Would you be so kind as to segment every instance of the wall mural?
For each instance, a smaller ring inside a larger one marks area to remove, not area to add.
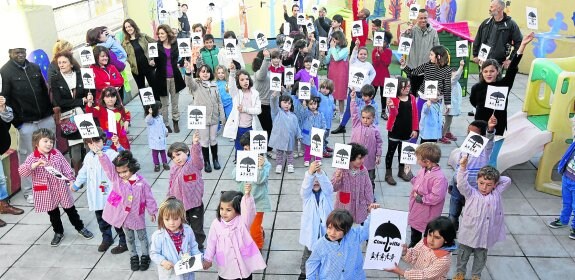
[[[563,21],[564,17],[563,13],[558,12],[555,14],[555,18],[551,18],[547,23],[551,30],[549,32],[539,33],[535,34],[536,41],[533,42],[533,55],[537,58],[542,58],[547,56],[555,51],[557,46],[554,38],[558,38],[560,30],[567,30],[568,28],[567,24]]]

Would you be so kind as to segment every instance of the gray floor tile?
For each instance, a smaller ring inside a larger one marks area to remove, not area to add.
[[[275,230],[273,233],[272,244],[271,242],[270,249],[272,251],[299,251],[303,253],[303,245],[299,244],[299,240],[300,230]]]
[[[29,245],[34,243],[49,227],[49,225],[29,225],[17,224],[7,233],[0,239],[0,244],[25,244]]]
[[[488,255],[491,256],[524,256],[523,252],[517,243],[514,236],[510,234],[506,234],[506,240],[498,243],[496,243],[494,247],[489,249],[488,251]]]
[[[302,198],[298,195],[280,195],[279,200],[279,204],[278,211],[294,212],[295,211],[302,211],[303,207],[302,204]]]
[[[86,280],[98,280],[102,279],[111,280],[129,280],[133,272],[130,270],[114,270],[106,269],[94,268],[96,269],[92,269]]]
[[[300,270],[298,269],[300,268],[302,252],[300,251],[271,251],[270,256],[267,262],[267,266],[266,273],[273,274],[288,274],[299,275]]]
[[[299,229],[300,225],[299,220],[300,222],[301,216],[301,212],[278,212],[276,215],[275,229]]]
[[[18,223],[19,222],[23,219],[29,214],[35,214],[33,208],[28,206],[29,204],[25,206],[17,206],[16,204],[12,203],[12,205],[16,206],[21,209],[25,211],[26,212],[20,215],[6,215],[2,214],[1,219],[7,223],[12,224]],[[18,198],[21,195],[17,195]]]
[[[569,257],[569,255],[558,241],[555,236],[551,235],[516,235],[515,238],[518,244],[527,257],[528,256],[542,257],[544,256],[549,257]]]
[[[551,198],[529,198],[528,200],[529,202],[533,207],[536,211],[538,215],[559,215],[562,208],[562,205],[557,203],[557,199],[558,198],[555,197]]]
[[[43,277],[43,279],[50,280],[72,280],[83,279],[87,276],[91,269],[72,268],[68,268],[52,267],[46,273]]]
[[[548,228],[541,218],[537,216],[509,216],[505,215],[505,223],[507,227],[512,234],[527,235],[537,234],[538,235],[547,235],[552,234]]]
[[[535,272],[525,257],[503,257],[491,256],[487,258],[487,268],[493,279],[520,280],[534,280],[538,278]]]
[[[49,245],[34,245],[12,266],[19,268],[49,268],[54,266],[58,261],[62,255],[66,250],[66,246],[52,247]]]
[[[96,264],[102,255],[103,254],[97,251],[97,246],[83,245],[72,245],[68,246],[65,246],[65,250],[59,260],[54,265],[54,267],[69,268],[93,268]],[[77,256],[83,256],[80,258]]]
[[[1,280],[13,280],[36,279],[44,279],[45,274],[51,269],[48,267],[34,267],[34,269],[24,268],[12,267],[2,276]]]
[[[6,226],[2,227],[0,227],[0,238],[1,238],[15,226],[16,224],[7,223]]]
[[[542,280],[562,279],[567,275],[575,275],[575,261],[571,258],[543,258],[529,257],[528,259],[532,266],[535,271],[540,278]]]
[[[504,209],[504,213],[507,215],[534,215],[538,214],[536,212],[530,204],[527,199],[523,198],[504,198],[503,201]]]
[[[569,238],[569,236],[568,231],[564,231],[564,234],[558,235],[555,236],[560,243],[563,247],[566,252],[572,257],[575,258],[575,240]]]
[[[3,245],[0,247],[2,251],[2,258],[0,258],[0,267],[9,267],[11,266],[29,249],[30,245]]]

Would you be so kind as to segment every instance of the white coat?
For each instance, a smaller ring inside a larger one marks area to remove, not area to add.
[[[310,251],[315,242],[326,234],[326,220],[328,216],[333,210],[333,185],[323,170],[319,176],[316,172],[311,176],[307,170],[300,190],[300,194],[303,200],[303,211],[301,217],[299,244],[306,246]],[[316,179],[317,179],[320,185],[321,189],[319,196],[319,203],[317,203],[313,190],[313,186]]]
[[[236,139],[239,125],[240,117],[240,113],[237,108],[241,103],[243,99],[243,94],[242,90],[238,90],[237,85],[236,87],[235,71],[231,71],[230,74],[228,84],[229,92],[233,100],[233,105],[232,110],[230,114],[223,130],[223,137],[232,139]],[[243,109],[245,113],[252,115],[252,130],[261,130],[261,126],[259,120],[257,116],[261,113],[261,102],[259,98],[259,94],[257,90],[253,87],[249,90],[251,90],[251,106],[249,107],[244,106]]]
[[[94,211],[103,210],[111,190],[112,189],[111,182],[107,177],[100,163],[98,156],[91,151],[89,151],[86,155],[84,159],[82,168],[79,171],[74,185],[78,187],[86,184],[86,195],[88,202],[89,211]],[[118,154],[118,152],[110,148],[108,148],[103,153],[112,161]],[[104,185],[104,188],[100,187]]]

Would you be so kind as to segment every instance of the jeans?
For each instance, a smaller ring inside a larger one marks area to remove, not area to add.
[[[451,182],[449,188],[449,192],[451,195],[449,209],[449,218],[453,223],[457,232],[459,224],[459,218],[461,214],[463,207],[465,203],[465,197],[462,196],[457,187],[457,182],[454,176]]]
[[[566,225],[568,224],[572,214],[575,215],[575,182],[568,177],[564,175],[562,177],[562,208],[560,216],[560,220],[562,224]],[[572,221],[571,227],[575,230],[575,217]]]
[[[328,137],[330,134],[330,129],[326,129],[324,133],[324,151],[325,153],[326,149],[328,146],[329,140],[328,142]],[[329,121],[331,121],[330,119]]]
[[[63,234],[64,230],[61,219],[59,207],[52,210],[47,212],[50,218],[50,221],[54,232],[59,234]],[[74,227],[78,231],[82,230],[84,227],[83,221],[81,219],[74,205],[68,209],[64,208],[64,210],[68,216],[70,222]]]
[[[341,120],[340,125],[341,126],[345,127],[347,123],[351,117],[350,109],[351,103],[351,97],[348,91],[347,98],[347,99],[344,113]]]
[[[501,139],[494,142],[493,148],[489,161],[489,165],[495,168],[497,168],[497,161],[498,155],[500,151],[504,141],[504,139]]]
[[[102,234],[103,243],[114,244],[114,240],[111,229],[113,227],[109,224],[102,218],[103,210],[96,210],[95,213],[98,224],[100,231]],[[124,231],[120,228],[114,228],[119,238],[119,244],[122,245],[126,246],[126,239]]]
[[[138,256],[138,253],[136,248],[135,239],[136,233],[141,247],[142,253],[142,255],[149,255],[149,241],[147,235],[147,233],[145,228],[140,230],[134,230],[123,227],[123,230],[125,234],[127,243],[127,246],[131,256]]]
[[[206,238],[206,235],[203,228],[204,222],[204,207],[203,202],[200,206],[192,208],[186,211],[186,217],[194,233],[195,238],[199,249],[203,250],[204,246],[204,242]]]
[[[252,128],[251,126],[246,128],[238,127],[238,128],[235,141],[235,144],[236,156],[233,158],[237,158],[237,151],[239,151],[244,150],[242,145],[240,143],[240,139],[243,134],[253,129]]]
[[[487,257],[487,249],[483,248],[472,248],[463,244],[459,244],[457,259],[456,271],[465,274],[466,272],[466,266],[472,253],[474,255],[474,259],[472,269],[472,276],[476,276],[480,277],[481,273],[485,266]]]
[[[4,200],[8,198],[7,183],[6,185],[7,181],[4,173],[4,169],[2,165],[0,165],[0,200]]]

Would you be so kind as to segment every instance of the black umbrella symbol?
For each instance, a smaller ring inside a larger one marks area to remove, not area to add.
[[[163,18],[167,17],[167,11],[165,10],[161,10],[160,13]]]
[[[193,109],[190,113],[189,117],[195,119],[196,123],[197,122],[199,117],[200,119],[203,115],[202,111],[198,109]]]
[[[322,140],[321,141],[321,137],[317,134],[315,134],[314,136],[313,134],[312,141],[314,141],[315,147],[317,149],[319,144],[320,144]]]
[[[262,147],[264,141],[265,143],[266,139],[264,135],[259,134],[255,136],[254,137],[253,139],[254,143],[258,144],[259,147]]]
[[[390,93],[394,91],[396,86],[395,84],[390,82],[391,83],[387,83],[385,86],[385,88],[386,92]]]
[[[494,99],[495,100],[495,104],[499,104],[500,99],[501,100],[503,100],[505,99],[505,95],[503,93],[499,92],[494,92],[490,95],[490,99]]]
[[[151,50],[156,50],[156,46],[153,46],[153,45],[148,48]]]
[[[403,152],[407,154],[410,159],[412,154],[413,155],[415,153],[415,149],[411,146],[406,146],[403,150]]]
[[[355,32],[355,33],[359,33],[361,29],[361,25],[359,24],[354,24],[353,27],[352,27]]]
[[[212,2],[211,1],[208,5],[208,7],[209,11],[213,11],[215,7],[215,4]]]
[[[227,43],[226,45],[226,49],[227,49],[229,53],[233,53],[235,48],[235,45],[232,43]]]
[[[530,21],[531,24],[534,24],[537,16],[535,14],[532,10],[530,13],[529,11],[528,17]]]
[[[408,48],[410,48],[410,43],[408,41],[404,41],[402,44],[402,46],[401,46],[403,51],[407,51]]]
[[[319,41],[319,43],[321,48],[325,48],[326,44],[326,40],[322,39]]]
[[[82,78],[86,79],[90,79],[93,77],[88,73],[84,73],[84,76],[83,74]]]
[[[417,12],[418,10],[418,8],[414,6],[409,9],[413,12]]]
[[[345,160],[349,155],[347,151],[345,149],[341,149],[336,152],[337,157],[338,156],[339,156],[341,161]]]
[[[382,36],[378,35],[376,36],[375,37],[375,41],[377,44],[381,44],[382,39],[383,40]]]
[[[386,244],[384,248],[384,252],[389,252],[391,249],[389,245],[390,239],[401,239],[401,234],[398,228],[393,224],[389,221],[383,224],[382,224],[376,229],[374,237],[375,236],[379,236],[384,239],[386,239]]]
[[[483,145],[484,143],[484,142],[483,138],[479,135],[472,135],[469,140],[470,141],[472,145],[471,145],[470,149],[476,149],[474,148],[478,145]]]
[[[293,77],[293,72],[292,71],[288,71],[287,70],[286,75],[288,78],[289,79],[291,79],[292,75]]]
[[[240,168],[243,164],[247,172],[250,172],[250,168],[251,166],[255,166],[255,162],[252,158],[248,157],[246,157],[240,161]]]
[[[304,93],[308,93],[306,92],[310,90],[311,89],[307,86],[304,85],[300,87],[300,91],[303,91]]]
[[[272,79],[272,85],[273,83],[274,87],[278,87],[281,81],[281,79],[279,77],[275,76]]]
[[[428,88],[426,88],[430,95],[433,95],[437,88],[435,85],[431,84],[426,87]]]
[[[80,56],[84,59],[86,60],[90,58],[89,57],[93,53],[88,50],[83,50],[80,52]]]
[[[153,98],[153,93],[148,91],[147,91],[143,93],[143,97],[148,100],[152,100]]]
[[[358,84],[362,83],[364,78],[364,74],[360,72],[356,72],[358,73],[355,73],[353,77],[356,83]]]
[[[306,18],[303,16],[305,15],[301,14],[299,15],[298,16],[298,20],[300,20],[300,21]]]
[[[180,48],[185,49],[183,48],[187,48],[190,46],[185,42],[181,42],[179,45]]]
[[[458,47],[458,50],[459,48],[460,52],[464,52],[467,51],[468,47],[468,45],[466,44],[460,44]]]
[[[482,48],[480,49],[480,53],[479,55],[483,57],[486,57],[487,55],[487,50],[486,48]]]
[[[86,131],[86,132],[90,133],[90,129],[94,126],[94,124],[86,120],[85,120],[81,122],[80,123],[80,127],[85,129]]]
[[[258,33],[256,37],[256,38],[258,41],[260,45],[261,45],[265,44],[266,38],[264,34],[262,33]]]
[[[195,43],[196,44],[200,44],[201,42],[201,37],[199,36],[194,36],[193,39]]]
[[[316,68],[320,67],[319,66],[317,62],[313,64],[312,67]]]
[[[292,41],[290,40],[286,40],[286,42],[284,44],[288,47],[286,48],[291,48]]]

